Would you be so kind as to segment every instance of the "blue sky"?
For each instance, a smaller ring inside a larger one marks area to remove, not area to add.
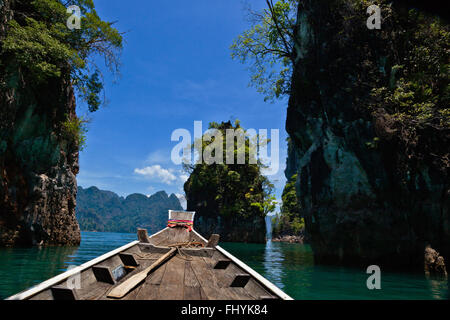
[[[104,20],[117,21],[116,27],[121,31],[126,31],[120,78],[115,84],[110,77],[106,77],[106,89],[107,105],[95,113],[89,115],[91,120],[85,149],[80,153],[80,172],[78,176],[78,184],[83,187],[95,186],[126,196],[132,193],[152,194],[160,190],[170,193],[183,194],[183,183],[186,178],[181,167],[173,164],[170,158],[171,149],[178,143],[171,141],[171,134],[175,129],[184,128],[194,133],[194,121],[202,121],[205,131],[208,123],[239,119],[244,129],[280,129],[280,169],[277,175],[268,176],[276,187],[277,198],[281,198],[282,189],[285,183],[284,173],[286,154],[286,139],[285,124],[287,104],[286,100],[269,103],[264,102],[264,97],[249,85],[249,73],[244,65],[231,59],[229,48],[234,38],[250,26],[245,17],[244,2],[236,0],[223,0],[165,1],[161,0],[143,1],[95,0],[97,11]],[[250,1],[253,9],[261,8],[265,1]],[[82,116],[84,108],[80,106],[78,114]]]

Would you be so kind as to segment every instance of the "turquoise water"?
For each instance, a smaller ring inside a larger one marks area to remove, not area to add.
[[[390,273],[381,271],[381,290],[368,290],[366,286],[367,275],[364,270],[345,267],[315,265],[311,249],[308,245],[269,242],[265,244],[225,243],[220,245],[250,266],[295,299],[449,299],[448,285],[447,281],[427,280],[423,274],[405,273]],[[80,247],[46,248],[28,248],[0,249],[0,298],[5,298],[39,283],[66,270],[72,265],[79,265],[136,239],[136,234],[82,232],[82,241]]]

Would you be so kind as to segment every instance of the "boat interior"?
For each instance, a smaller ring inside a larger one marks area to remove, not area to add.
[[[278,299],[282,297],[237,263],[233,257],[217,246],[218,236],[213,235],[209,242],[196,232],[183,226],[168,227],[149,237],[144,229],[138,230],[138,240],[83,265],[79,269],[62,275],[59,281],[51,279],[32,289],[12,297],[12,299],[49,300],[117,300],[117,297],[111,297],[111,291],[122,283],[133,281],[128,279],[144,272],[151,266],[157,265],[143,279],[124,294],[121,300],[247,300]],[[182,211],[169,211],[169,220],[193,220],[194,213]],[[170,252],[174,252],[172,256],[162,263],[159,262]]]

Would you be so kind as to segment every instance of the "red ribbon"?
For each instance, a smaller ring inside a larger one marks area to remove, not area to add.
[[[189,229],[187,230],[188,232],[192,231],[193,225],[193,221],[191,220],[180,220],[170,219],[169,221],[168,219],[168,224],[167,226],[171,228],[178,227],[183,227]]]

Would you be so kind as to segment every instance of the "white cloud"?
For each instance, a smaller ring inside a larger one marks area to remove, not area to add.
[[[141,169],[136,168],[134,171],[136,173],[150,179],[160,179],[162,183],[170,184],[178,179],[177,178],[170,170],[162,168],[160,165],[154,165],[152,166],[148,166]]]

